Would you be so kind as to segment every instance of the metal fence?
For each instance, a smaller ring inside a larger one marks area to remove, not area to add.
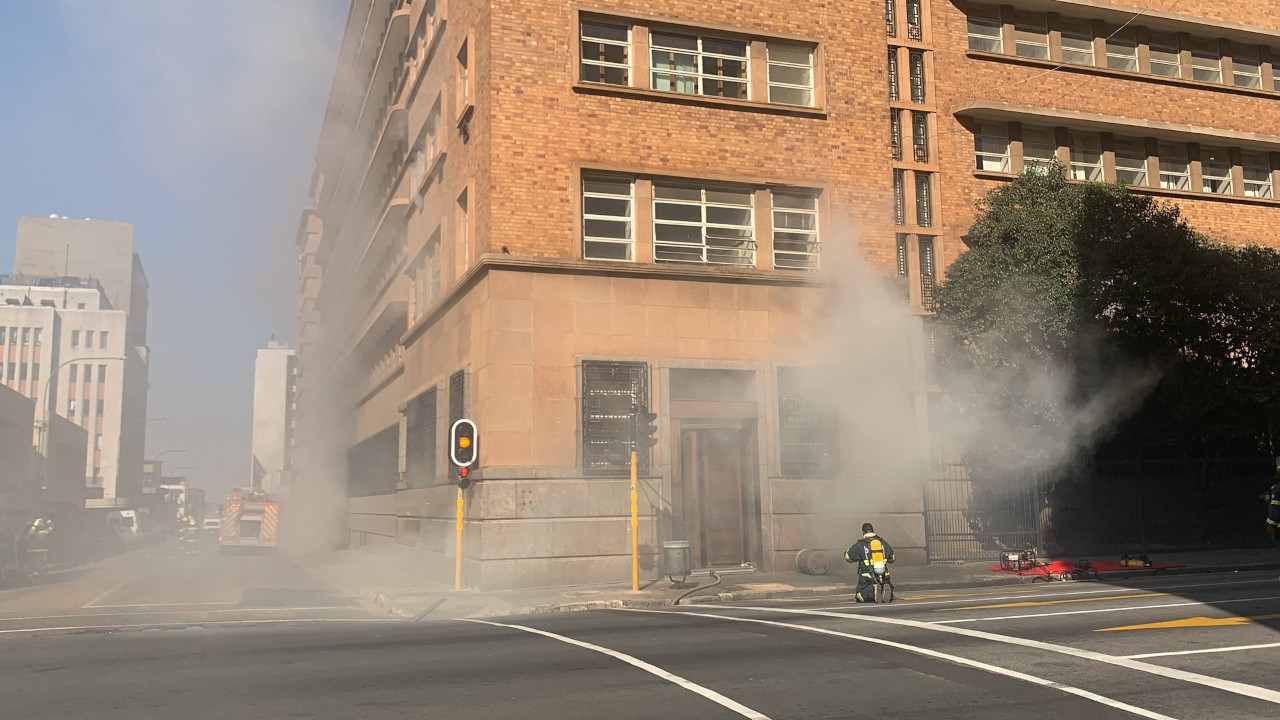
[[[963,562],[995,559],[1002,550],[1038,547],[1042,545],[1039,516],[1042,503],[1040,489],[1036,486],[999,492],[978,492],[962,466],[947,466],[940,478],[927,481],[924,496],[928,557],[931,562]]]

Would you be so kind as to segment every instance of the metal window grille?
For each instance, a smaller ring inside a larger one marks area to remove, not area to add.
[[[756,242],[754,236],[754,193],[748,188],[654,183],[653,230],[655,260],[661,262],[685,262],[747,266],[754,266],[756,262]]]
[[[885,17],[886,29],[888,37],[896,37],[896,4],[897,0],[885,0]]]
[[[916,194],[916,217],[917,225],[929,228],[932,224],[932,208],[931,175],[927,173],[917,172],[915,176]]]
[[[780,269],[816,269],[819,265],[821,244],[819,238],[818,199],[816,193],[790,193],[774,192],[773,197],[773,213],[774,267]]]
[[[922,0],[907,0],[906,8],[907,12],[908,38],[912,40],[922,40]]]
[[[394,425],[348,449],[347,454],[348,483],[347,492],[350,497],[393,493],[399,481],[399,427]]]
[[[933,309],[936,302],[936,268],[934,250],[934,238],[930,236],[919,236],[918,241],[919,245],[921,296],[921,305],[927,309]]]
[[[896,109],[890,108],[891,149],[892,159],[901,161],[903,157],[903,144],[900,112]]]
[[[913,157],[916,162],[925,163],[929,161],[929,147],[927,114],[920,112],[912,112]]]
[[[750,80],[747,45],[745,41],[679,35],[653,32],[651,37],[651,81],[653,90],[747,99]]]
[[[629,84],[630,58],[631,47],[629,29],[625,27],[589,22],[583,22],[581,26],[581,76],[583,81],[622,85]]]
[[[895,224],[900,225],[905,225],[905,201],[904,174],[902,170],[893,170],[893,177],[894,204],[895,220]]]
[[[800,368],[778,368],[779,446],[781,470],[784,476],[821,478],[829,475],[834,465],[836,430],[836,415],[833,408],[825,407],[815,396],[815,383],[806,383],[805,375],[813,371]]]
[[[582,448],[584,473],[588,475],[621,475],[629,471],[629,455],[634,445],[632,418],[635,411],[648,412],[648,367],[646,363],[595,361],[585,361],[582,365]],[[640,462],[642,467],[648,467],[648,453],[641,453]]]
[[[898,283],[905,299],[909,301],[909,286],[908,282],[909,274],[908,245],[908,236],[900,233],[896,235],[896,266]]]
[[[909,54],[909,66],[912,102],[921,103],[926,102],[926,94],[924,64],[924,55],[922,51],[911,50]]]
[[[898,57],[896,48],[890,47],[888,51],[888,69],[887,73],[888,85],[888,93],[890,101],[897,101],[900,99],[899,86],[900,88]]]
[[[448,425],[444,430],[446,434],[450,432],[454,422],[465,417],[466,412],[465,397],[465,371],[459,369],[449,377],[449,421]],[[446,444],[450,441],[446,435]],[[452,467],[452,459],[449,463]]]
[[[433,387],[415,398],[409,403],[407,415],[407,478],[410,488],[430,487],[435,482],[437,462],[437,390]]]

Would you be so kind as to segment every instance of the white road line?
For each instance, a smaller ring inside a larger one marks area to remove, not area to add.
[[[168,615],[181,614],[182,610],[163,611],[159,610],[150,611],[127,611],[84,614],[86,613],[36,616],[8,617],[0,617],[0,624],[11,622],[41,620],[47,620],[100,617],[124,617],[158,615]],[[269,612],[311,611],[320,610],[352,610],[354,606],[323,606],[278,608],[274,607],[255,607],[199,610],[211,615],[216,614]]]
[[[786,608],[752,607],[739,607],[735,609],[777,613],[787,613],[895,625],[964,636],[1031,648],[1113,665],[1168,678],[1210,687],[1280,705],[1280,692],[1257,686],[1148,663],[1137,660],[1035,640],[971,629],[898,618]]]
[[[1126,656],[1125,657],[1129,659],[1141,659],[1161,657],[1230,652],[1280,647],[1280,642],[1272,643],[1226,647],[1191,650],[1150,653]]]
[[[154,623],[107,625],[86,625],[46,626],[42,627],[0,630],[0,634],[34,633],[52,631],[85,630],[108,630],[157,629],[182,628],[216,625],[255,625],[278,624],[331,623],[400,623],[405,621],[397,619],[375,618],[305,618],[299,619],[254,620],[231,620],[176,623]]]
[[[1076,596],[1127,593],[1139,591],[1167,592],[1165,591],[1211,587],[1220,587],[1254,585],[1277,585],[1276,579],[1264,579],[1225,583],[1220,582],[1177,585],[1165,585],[1146,587],[1119,587],[1103,589],[1068,592],[990,596],[970,596],[927,601],[911,602],[909,597],[904,597],[901,605],[883,605],[849,604],[811,608],[815,610],[827,611],[844,609],[873,610],[883,607],[913,607],[929,605],[956,604],[970,602],[978,602],[1016,600],[1028,600],[1039,598],[1072,597]]]
[[[747,618],[711,613],[632,609],[624,608],[621,611],[684,615],[690,615],[741,622],[761,624],[861,641],[894,648],[1020,680],[1033,684],[1054,689],[1153,720],[1175,720],[1168,716],[1069,685],[998,666],[909,644],[884,639],[841,632],[824,628],[752,618]]]
[[[177,608],[223,606],[233,606],[238,603],[231,601],[208,601],[206,602],[190,602],[156,603],[112,604],[111,605],[89,604],[81,607],[83,609],[106,609],[129,608]]]
[[[712,690],[639,659],[621,652],[553,633],[526,626],[475,619],[464,619],[468,622],[519,630],[553,639],[610,656],[645,671],[714,702],[744,717],[754,720],[769,720],[768,716],[739,703]]]
[[[1213,601],[1196,601],[1122,607],[1102,608],[999,616],[929,621],[936,624],[956,624],[1019,619],[1118,612],[1140,610],[1206,605],[1234,604],[1258,601],[1280,599],[1280,595],[1238,598]]]
[[[117,591],[124,587],[127,583],[122,581],[110,587],[90,600],[80,607],[85,608],[94,607],[98,603]]]

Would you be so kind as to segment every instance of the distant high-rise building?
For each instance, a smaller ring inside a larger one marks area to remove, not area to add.
[[[250,463],[250,486],[273,494],[288,490],[293,438],[293,412],[296,378],[296,352],[273,338],[266,348],[258,349],[255,362],[252,425],[252,445]]]
[[[127,223],[51,216],[47,218],[23,217],[18,221],[14,274],[4,280],[0,325],[9,328],[4,358],[14,369],[14,387],[37,400],[37,427],[51,411],[85,427],[89,438],[84,477],[91,493],[108,500],[134,497],[141,489],[150,357],[147,342],[149,295],[147,279],[133,239],[133,226]],[[22,329],[30,330],[30,343],[24,356]],[[24,363],[27,387],[22,390]]]

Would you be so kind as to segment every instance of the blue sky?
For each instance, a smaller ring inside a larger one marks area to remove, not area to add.
[[[177,450],[164,456],[165,464],[215,492],[243,483],[247,476],[253,353],[274,332],[292,339],[295,310],[294,232],[307,189],[313,155],[348,0],[13,0],[0,4],[0,95],[8,106],[0,115],[0,273],[11,269],[15,230],[20,215],[61,215],[131,221],[151,287],[150,337],[152,356],[148,453]]]

